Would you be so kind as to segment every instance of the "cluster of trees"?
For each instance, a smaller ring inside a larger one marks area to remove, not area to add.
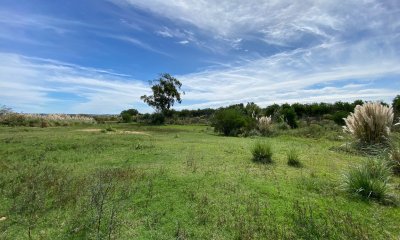
[[[271,116],[275,121],[285,123],[291,128],[298,128],[298,119],[314,120],[330,119],[339,125],[344,125],[344,119],[353,111],[356,106],[365,103],[361,100],[357,100],[351,103],[339,101],[334,103],[316,103],[306,104],[298,103],[290,104],[286,103],[281,105],[275,104],[263,108],[252,102],[245,104],[237,104],[215,110],[209,108],[205,109],[176,111],[171,109],[175,102],[182,103],[181,94],[185,93],[180,91],[183,84],[168,73],[164,73],[157,79],[151,82],[153,84],[151,88],[153,94],[148,96],[144,94],[141,98],[144,102],[155,109],[156,113],[149,115],[144,115],[145,119],[149,119],[154,123],[164,123],[165,117],[170,118],[184,118],[205,117],[211,120],[216,130],[226,135],[232,135],[237,133],[239,129],[251,128],[255,123],[256,118],[262,116]],[[126,122],[132,121],[133,116],[140,114],[132,108],[121,113],[121,118]],[[394,99],[392,104],[396,118],[400,118],[400,95]]]

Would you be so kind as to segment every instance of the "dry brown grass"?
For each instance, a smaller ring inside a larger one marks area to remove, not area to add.
[[[362,143],[369,144],[377,144],[382,143],[387,141],[390,134],[394,116],[392,108],[385,106],[378,102],[369,102],[362,105],[357,105],[355,108],[354,113],[352,113],[345,119],[346,126],[344,126],[344,131],[349,133]]]

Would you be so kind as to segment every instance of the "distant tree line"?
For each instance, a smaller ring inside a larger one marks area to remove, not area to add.
[[[348,116],[354,110],[355,106],[364,104],[364,100],[357,100],[353,102],[346,102],[340,101],[333,103],[296,103],[290,104],[286,103],[282,104],[273,104],[263,108],[252,102],[245,104],[241,103],[215,109],[209,108],[191,110],[187,109],[180,110],[168,109],[151,114],[141,114],[135,109],[130,109],[122,111],[120,115],[122,121],[126,122],[139,121],[146,123],[161,124],[169,120],[189,119],[200,118],[209,123],[215,118],[217,113],[229,109],[244,117],[256,118],[263,116],[271,116],[274,121],[279,122],[284,121],[292,128],[297,128],[297,120],[317,120],[328,119],[332,120],[339,125],[344,125],[344,118]],[[397,120],[400,116],[400,94],[393,100],[392,104],[395,114]],[[228,113],[232,116],[232,111]],[[387,103],[383,103],[384,105],[388,105]]]

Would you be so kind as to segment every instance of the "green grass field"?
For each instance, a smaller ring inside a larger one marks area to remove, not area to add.
[[[210,126],[140,126],[133,124],[115,124],[116,131],[103,132],[86,130],[91,128],[105,129],[103,125],[83,127],[33,128],[0,128],[0,239],[259,239],[400,239],[400,207],[360,199],[345,192],[342,186],[342,178],[349,166],[361,163],[365,157],[333,150],[347,141],[325,137],[315,138],[297,137],[292,134],[284,134],[274,137],[261,139],[271,142],[273,150],[273,164],[257,164],[252,161],[251,148],[259,138],[224,137],[216,135]],[[288,166],[286,156],[291,147],[298,150],[303,167],[297,168]],[[400,193],[400,179],[393,176],[391,184],[395,195]]]

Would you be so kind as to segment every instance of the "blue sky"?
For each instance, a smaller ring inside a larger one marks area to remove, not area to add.
[[[177,109],[188,108],[218,107],[236,103],[255,102],[262,106],[274,103],[352,101],[356,99],[389,101],[400,92],[400,2],[396,0],[377,1],[373,0],[326,1],[314,0],[293,1],[289,0],[273,0],[269,1],[209,0],[85,0],[54,1],[32,0],[3,0],[0,9],[0,103],[11,107],[20,112],[77,113],[117,113],[126,108],[136,108],[142,112],[149,112],[153,110],[140,101],[139,96],[150,93],[148,81],[157,77],[159,73],[168,72],[180,79],[186,93]]]

